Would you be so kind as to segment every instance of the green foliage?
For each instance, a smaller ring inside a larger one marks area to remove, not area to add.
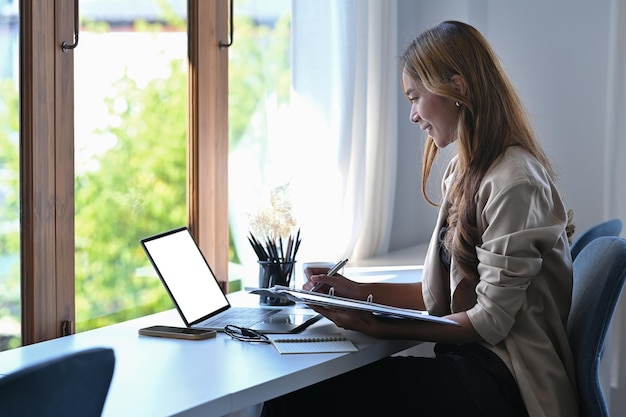
[[[115,137],[116,143],[110,150],[97,157],[97,169],[76,177],[76,270],[78,330],[88,329],[171,308],[171,303],[160,283],[155,277],[138,243],[139,238],[186,223],[186,174],[187,78],[183,62],[173,61],[170,66],[170,75],[164,79],[155,79],[142,89],[129,77],[122,78],[108,101],[109,113],[116,117],[118,122],[99,133],[106,137]],[[229,69],[230,83],[230,134],[232,147],[244,135],[253,116],[267,99],[283,102],[288,100],[290,81],[288,41],[289,20],[288,16],[273,28],[255,26],[251,20],[237,20],[237,46],[232,49]],[[237,261],[237,255],[231,240],[230,261]],[[270,34],[273,39],[278,38],[282,41],[269,43]],[[278,74],[271,78],[266,74]]]
[[[152,80],[143,87],[127,75],[120,79],[107,100],[108,112],[114,121],[97,133],[105,140],[113,139],[113,146],[93,159],[84,172],[77,172],[75,187],[76,271],[76,306],[77,330],[81,331],[172,308],[172,304],[139,245],[139,238],[186,223],[187,215],[186,199],[187,85],[186,62],[171,61],[169,76]],[[274,27],[258,26],[248,19],[237,19],[236,45],[230,50],[229,123],[230,145],[234,146],[246,134],[250,135],[249,124],[267,100],[271,100],[278,105],[288,100],[290,87],[289,40],[290,17],[285,15]],[[12,316],[19,321],[19,249],[19,218],[18,95],[12,83],[1,83],[0,88],[0,215],[0,259],[13,259],[14,268],[8,276],[0,269],[0,317]],[[108,32],[108,26],[99,22],[85,22],[86,26],[100,33]],[[158,31],[162,27],[139,22],[135,29]],[[167,24],[179,27],[185,23],[169,15]],[[230,259],[235,262],[238,258],[231,239]],[[264,134],[252,134],[263,141]],[[7,305],[15,306],[9,312]]]
[[[14,82],[8,79],[0,81],[0,289],[0,318],[4,329],[13,328],[15,332],[9,330],[6,334],[0,335],[0,350],[17,346],[19,342],[20,301],[19,222],[19,152],[18,138],[19,120],[19,98]]]
[[[186,20],[177,14],[174,9],[171,5],[167,0],[156,0],[156,4],[157,3],[162,16],[162,20],[167,23],[169,27],[177,29],[181,31],[186,31]]]
[[[290,26],[291,22],[290,15],[285,15],[275,22],[275,26],[271,28],[267,26],[257,25],[249,18],[236,17],[234,24],[236,28],[236,39],[229,51],[229,144],[233,148],[246,133],[251,134],[249,129],[253,117],[258,116],[265,113],[257,111],[266,105],[268,101],[273,101],[278,106],[289,101],[291,81],[289,54]],[[264,142],[265,129],[259,130],[254,142],[260,143]]]
[[[19,155],[18,151],[19,111],[19,102],[18,93],[12,80],[0,80],[0,203],[0,223],[3,231],[0,235],[0,253],[10,253],[15,249],[19,249],[19,235],[11,237],[6,234],[6,225],[17,222],[19,218]]]
[[[117,117],[118,123],[99,133],[116,138],[115,146],[97,157],[98,169],[76,176],[76,275],[77,295],[76,304],[78,328],[115,322],[172,307],[160,283],[146,266],[146,258],[138,243],[139,238],[186,223],[186,77],[183,61],[170,63],[170,76],[153,80],[144,88],[140,88],[135,81],[127,76],[118,81],[115,91],[108,101],[109,113]],[[94,322],[81,322],[85,318],[101,318]]]

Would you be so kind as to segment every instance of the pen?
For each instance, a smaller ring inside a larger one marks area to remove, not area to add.
[[[342,268],[343,268],[348,261],[348,257],[347,259],[342,260],[337,263],[332,267],[329,270],[326,274],[328,276],[333,276]],[[311,290],[311,292],[314,292],[320,288],[325,284],[322,283],[317,283]]]
[[[331,268],[329,270],[326,274],[328,276],[332,276],[336,274],[341,268],[343,268],[348,261],[348,259],[347,258],[341,261],[340,261]]]

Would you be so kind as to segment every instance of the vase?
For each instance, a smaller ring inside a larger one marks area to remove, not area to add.
[[[296,261],[258,261],[259,265],[259,288],[270,288],[276,285],[291,287],[294,268]],[[266,296],[260,296],[260,303],[265,305],[278,306],[290,305],[294,304],[293,302],[280,297]]]

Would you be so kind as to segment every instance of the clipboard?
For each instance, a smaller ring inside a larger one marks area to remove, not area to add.
[[[425,311],[409,309],[374,303],[370,294],[367,300],[359,300],[335,296],[333,287],[327,294],[286,287],[277,285],[270,288],[259,288],[249,291],[253,294],[283,298],[298,303],[331,307],[352,309],[366,311],[370,312],[384,319],[409,319],[426,321],[455,326],[460,326],[458,322],[442,317],[434,316],[430,315]]]

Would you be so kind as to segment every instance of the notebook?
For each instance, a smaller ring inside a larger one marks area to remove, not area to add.
[[[359,350],[352,341],[340,334],[318,335],[302,335],[290,334],[288,335],[281,335],[271,336],[270,340],[280,354],[315,353],[330,353],[355,352]]]
[[[264,307],[260,305],[251,307],[238,307],[230,305],[209,265],[187,227],[182,227],[139,240],[141,245],[187,327],[210,329],[222,331],[227,324],[249,328],[264,333],[292,333],[300,331],[321,317],[313,310],[294,307]]]

